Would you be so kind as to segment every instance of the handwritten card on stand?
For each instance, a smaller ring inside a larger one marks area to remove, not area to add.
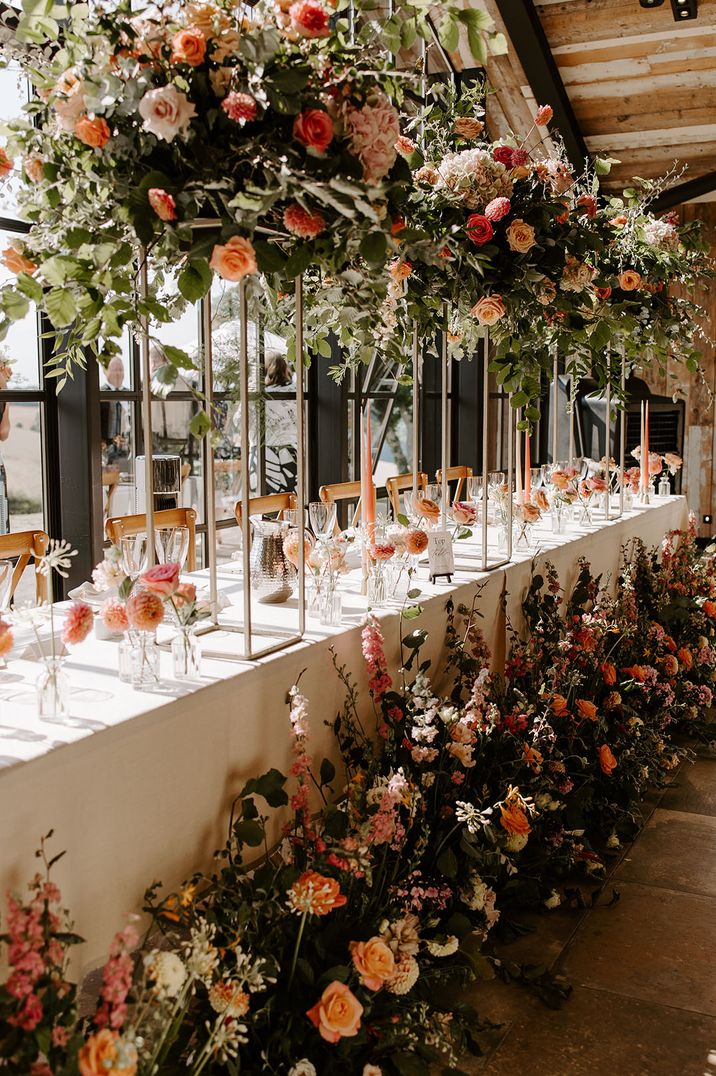
[[[450,532],[445,529],[428,530],[428,553],[430,582],[435,582],[436,578],[446,576],[449,583],[455,571],[452,538]]]

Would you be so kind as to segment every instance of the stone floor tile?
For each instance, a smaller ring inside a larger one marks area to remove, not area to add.
[[[620,881],[630,881],[716,897],[716,817],[680,812],[675,810],[657,809],[636,842],[628,851],[612,878],[612,883],[618,888]]]
[[[666,789],[659,805],[663,809],[668,809],[705,815],[716,816],[716,757],[697,758],[693,763],[682,766],[674,783]]]
[[[466,1071],[478,1073],[482,1076],[702,1076],[716,1073],[716,1065],[710,1067],[707,1060],[716,1048],[716,1018],[590,989],[578,987],[562,1009],[555,1011],[536,1008],[540,1004],[531,998],[524,998],[521,1014],[515,1019],[496,1055]]]
[[[583,921],[561,963],[560,970],[574,986],[586,986],[645,1001],[668,1002],[669,1006],[716,1016],[716,978],[713,971],[713,955],[716,951],[716,898],[622,881],[613,883],[622,896],[613,907],[599,906]]]

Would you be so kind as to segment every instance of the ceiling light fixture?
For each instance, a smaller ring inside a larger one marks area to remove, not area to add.
[[[664,0],[639,0],[640,6],[647,9],[656,7],[661,6],[664,2]]]
[[[675,21],[679,22],[697,18],[698,12],[698,0],[670,0]]]

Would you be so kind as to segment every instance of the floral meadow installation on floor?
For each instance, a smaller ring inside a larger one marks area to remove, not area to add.
[[[112,941],[96,999],[80,1018],[77,988],[67,979],[67,952],[80,941],[62,908],[45,839],[39,853],[45,870],[31,882],[27,898],[10,897],[4,927],[10,973],[0,991],[0,1051],[6,1072],[36,1076],[174,1073],[427,1074],[432,1064],[459,1073],[461,1054],[480,1051],[479,989],[465,990],[471,981],[499,976],[519,979],[554,1007],[568,996],[570,986],[537,966],[523,968],[495,947],[521,931],[521,908],[553,913],[561,904],[600,899],[606,867],[641,825],[640,804],[647,789],[661,786],[689,751],[687,737],[714,740],[712,693],[716,670],[716,558],[699,550],[693,529],[668,535],[657,551],[636,542],[627,547],[615,594],[582,562],[574,588],[565,594],[552,566],[534,573],[524,601],[526,631],[514,634],[504,676],[493,674],[478,623],[479,591],[472,607],[447,605],[446,663],[434,672],[421,655],[427,634],[418,627],[420,606],[406,604],[401,619],[401,669],[390,674],[380,624],[369,618],[362,632],[373,718],[365,725],[351,671],[335,663],[347,695],[339,715],[309,714],[309,703],[296,684],[287,696],[294,757],[288,778],[275,769],[247,782],[235,798],[226,845],[211,875],[196,874],[171,894],[152,884],[144,902],[149,924],[141,940],[132,921]],[[332,724],[341,766],[312,758],[310,720]],[[283,820],[283,839],[272,845],[277,820]]]

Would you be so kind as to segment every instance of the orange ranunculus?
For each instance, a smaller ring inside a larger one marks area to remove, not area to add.
[[[91,148],[103,148],[109,140],[110,136],[110,129],[104,118],[96,116],[91,118],[87,115],[83,115],[77,121],[74,128],[74,134],[78,139]]]
[[[501,815],[500,821],[503,828],[510,834],[521,834],[525,835],[531,833],[531,827],[527,815],[519,802],[514,800],[500,807]]]
[[[592,702],[585,699],[577,699],[575,705],[580,717],[590,720],[596,720],[597,716],[597,706]]]
[[[682,665],[687,671],[691,669],[693,664],[693,658],[691,652],[686,648],[680,648],[677,652],[677,656]]]
[[[560,717],[564,717],[568,715],[568,707],[566,698],[559,694],[553,695],[550,703],[550,707],[555,716]]]
[[[617,674],[615,666],[609,662],[603,662],[601,666],[601,670],[604,682],[607,686],[613,686],[617,680]]]
[[[646,670],[644,666],[638,665],[634,665],[629,667],[624,667],[622,671],[638,682],[644,682],[646,675]]]
[[[306,913],[323,916],[347,903],[347,897],[341,894],[338,881],[314,871],[307,871],[300,876],[288,891],[288,903],[291,910],[301,914]]]
[[[365,942],[351,942],[349,946],[352,958],[353,964],[361,978],[361,983],[367,988],[374,991],[380,990],[386,981],[392,978],[395,970],[395,961],[393,952],[381,937],[376,936]]]
[[[319,1001],[306,1013],[309,1019],[319,1031],[322,1038],[331,1043],[338,1043],[342,1037],[352,1037],[358,1033],[363,1007],[345,984],[334,980],[324,991]]]
[[[129,1043],[118,1046],[119,1034],[106,1028],[98,1031],[90,1037],[80,1050],[78,1056],[78,1065],[81,1076],[105,1076],[110,1073],[114,1076],[135,1076],[137,1066],[136,1049]]]
[[[215,245],[209,262],[210,267],[216,271],[221,278],[233,282],[238,282],[246,276],[257,273],[257,265],[255,252],[252,244],[248,239],[238,236],[233,236],[223,245]]]
[[[716,603],[708,599],[703,602],[702,609],[704,613],[711,617],[716,617]]]
[[[608,745],[605,744],[600,747],[598,753],[600,766],[603,772],[608,776],[610,776],[612,771],[617,765],[617,761],[610,748]]]
[[[637,289],[641,282],[641,275],[634,270],[626,270],[621,273],[618,279],[620,288],[625,291],[632,291]]]
[[[201,30],[194,28],[186,28],[176,33],[172,40],[172,49],[171,62],[176,63],[186,63],[192,66],[198,66],[204,61],[206,50],[206,39],[204,34]]]
[[[32,275],[37,269],[37,265],[33,262],[25,257],[14,247],[10,246],[3,251],[0,259],[5,267],[12,272],[16,274],[25,273]]]

